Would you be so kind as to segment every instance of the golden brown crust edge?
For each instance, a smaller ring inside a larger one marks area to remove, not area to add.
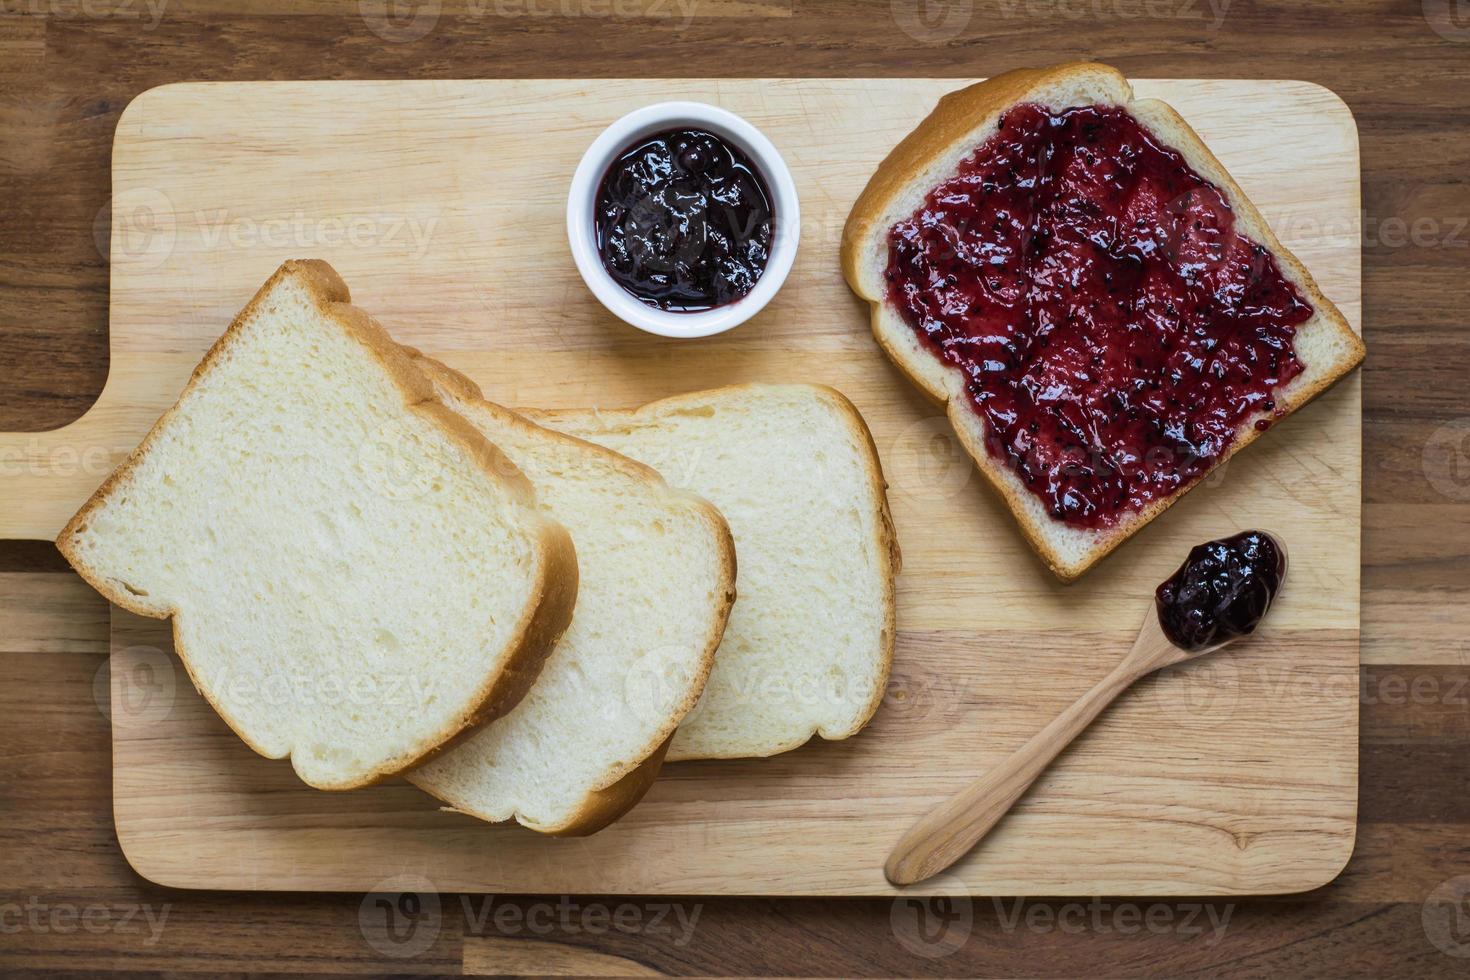
[[[768,385],[757,382],[747,382],[667,397],[632,408],[599,409],[600,414],[632,416],[652,415],[663,409],[698,401],[705,401],[769,387],[801,387],[813,390],[835,407],[860,445],[866,446],[865,468],[870,492],[878,503],[876,553],[886,558],[883,603],[884,625],[878,653],[879,668],[873,696],[848,729],[841,733],[827,734],[815,728],[806,734],[760,755],[745,753],[706,753],[670,756],[670,762],[767,757],[797,749],[819,735],[825,740],[841,740],[857,734],[870,722],[883,700],[891,673],[896,640],[896,578],[901,570],[902,556],[887,495],[887,484],[873,437],[863,417],[852,401],[836,388],[821,383]],[[558,411],[530,411],[531,418],[555,419]]]
[[[127,480],[179,403],[230,346],[270,291],[287,276],[297,277],[323,310],[380,362],[404,397],[405,408],[438,424],[488,475],[529,504],[532,499],[529,481],[481,434],[434,399],[431,384],[368,313],[350,304],[350,290],[331,266],[322,260],[288,260],[264,283],[195,368],[175,404],[164,413],[133,452],[88,499],[57,536],[56,546],[76,571],[104,597],[128,611],[153,618],[173,618],[174,649],[196,689],[245,744],[267,758],[290,758],[294,752],[273,756],[245,735],[240,725],[200,683],[180,631],[180,611],[175,607],[161,608],[145,605],[119,590],[78,557],[71,543],[75,534],[112,491]],[[472,728],[510,710],[530,687],[555,642],[569,624],[576,594],[577,566],[570,535],[558,525],[543,519],[535,530],[539,578],[532,592],[537,601],[525,611],[497,675],[486,680],[465,712],[438,735],[426,739],[422,751],[388,760],[358,779],[340,783],[307,782],[321,790],[350,790],[378,783],[423,762]]]
[[[1314,277],[1297,256],[1284,246],[1267,221],[1199,135],[1173,107],[1159,100],[1148,100],[1185,134],[1182,146],[1171,140],[1169,144],[1184,154],[1193,168],[1225,193],[1234,212],[1245,216],[1253,237],[1268,248],[1307,295],[1315,311],[1332,326],[1349,347],[1349,355],[1311,383],[1295,390],[1286,386],[1272,428],[1351,373],[1366,357],[1366,347],[1338,308],[1321,290]],[[1166,498],[1154,502],[1111,529],[1082,562],[1067,566],[1049,547],[1037,549],[1063,582],[1074,581],[1201,483],[1211,473],[1264,434],[1248,419],[1227,449],[1212,467]],[[1025,521],[1028,540],[1040,540],[1040,531]]]
[[[561,825],[546,828],[532,827],[538,832],[557,837],[578,837],[589,836],[605,828],[624,815],[646,795],[659,774],[674,736],[672,730],[657,747],[639,763],[611,784],[590,794],[580,811]]]
[[[880,457],[870,429],[854,403],[838,389],[824,385],[812,385],[825,393],[837,408],[858,442],[866,447],[865,469],[870,491],[878,503],[876,548],[878,554],[886,559],[887,570],[883,577],[883,624],[880,651],[880,666],[873,695],[848,730],[840,734],[815,733],[827,740],[841,740],[857,734],[870,722],[885,696],[893,662],[896,639],[896,578],[902,567],[902,556],[887,495],[887,482],[882,471]]]
[[[861,266],[863,247],[894,196],[903,192],[927,163],[973,131],[978,119],[1024,100],[1030,93],[1079,73],[1103,72],[1115,76],[1132,95],[1125,78],[1109,65],[1078,62],[1041,69],[1018,69],[943,96],[934,110],[883,161],[855,203],[844,228],[841,259],[844,276],[855,293],[869,301],[871,326],[875,339],[900,372],[935,403],[945,406],[953,428],[988,485],[1006,502],[1029,545],[1061,582],[1072,583],[1262,434],[1249,419],[1213,467],[1166,498],[1154,502],[1102,533],[1080,561],[1068,562],[1049,541],[1044,530],[1022,504],[1022,492],[971,431],[968,407],[956,402],[916,372],[903,352],[894,349],[881,327],[885,300],[866,291]],[[1351,355],[1311,384],[1287,393],[1274,418],[1278,423],[1350,373],[1365,358],[1366,348],[1333,302],[1325,296],[1305,266],[1283,244],[1233,178],[1184,119],[1166,102],[1147,100],[1167,114],[1170,122],[1179,128],[1185,139],[1166,143],[1183,153],[1193,167],[1225,193],[1234,211],[1248,215],[1256,238],[1269,248],[1299,286],[1306,291],[1317,313],[1334,326],[1351,348]]]
[[[976,118],[1016,102],[1039,85],[1064,80],[1068,75],[1100,72],[1111,73],[1126,87],[1126,79],[1112,67],[1096,63],[1072,62],[1045,69],[1019,68],[941,96],[933,111],[884,158],[855,202],[844,226],[841,250],[841,265],[848,283],[858,295],[873,302],[881,302],[884,297],[867,295],[860,287],[861,277],[860,260],[862,243],[869,238],[893,197],[904,192],[916,173],[974,129]]]
[[[591,453],[625,472],[630,478],[642,480],[658,488],[662,494],[695,512],[709,528],[719,555],[719,590],[721,597],[705,637],[689,694],[671,711],[668,724],[661,726],[645,747],[629,755],[635,759],[609,771],[603,783],[593,788],[577,811],[562,824],[539,826],[519,812],[510,818],[537,832],[557,836],[587,836],[613,823],[638,802],[658,775],[679,722],[693,709],[708,679],[736,597],[737,554],[730,529],[722,513],[710,502],[689,491],[673,487],[653,468],[600,445],[537,424],[521,414],[488,401],[474,380],[413,348],[402,349],[424,369],[427,376],[443,385],[464,401],[481,403],[509,423],[521,426],[550,441],[564,443],[579,452]],[[415,785],[458,810],[485,820],[486,816],[438,795],[432,788],[414,779],[411,772],[408,777]]]

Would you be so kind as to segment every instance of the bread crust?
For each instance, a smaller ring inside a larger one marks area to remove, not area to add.
[[[610,785],[592,792],[580,810],[565,822],[554,827],[536,827],[539,832],[558,837],[575,837],[588,836],[605,828],[624,814],[640,801],[652,786],[660,772],[674,737],[672,730],[657,747],[642,761]]]
[[[537,568],[532,603],[524,610],[495,674],[485,678],[462,712],[413,751],[387,760],[358,778],[336,782],[308,781],[292,761],[298,775],[315,788],[334,791],[355,789],[379,783],[425,761],[468,730],[510,710],[528,690],[557,639],[570,623],[577,587],[577,564],[571,539],[563,527],[534,513],[534,498],[530,483],[483,435],[435,399],[432,385],[370,315],[350,303],[350,291],[336,271],[322,259],[288,260],[265,282],[195,368],[180,395],[180,402],[232,346],[275,286],[288,277],[295,278],[313,297],[320,309],[379,362],[403,396],[403,407],[442,429],[491,480],[520,500],[536,523],[527,529],[533,538]],[[74,547],[74,537],[112,493],[128,484],[136,467],[179,408],[177,401],[154,425],[133,453],[108,477],[59,533],[55,544],[74,569],[103,596],[128,611],[152,618],[173,620],[174,649],[196,689],[246,745],[267,758],[291,758],[295,747],[277,755],[258,745],[202,683],[180,631],[181,609],[145,603],[84,562]]]
[[[933,161],[960,146],[973,147],[999,116],[1014,105],[1029,102],[1050,103],[1046,93],[1091,88],[1116,91],[1116,103],[1125,107],[1156,139],[1180,153],[1195,171],[1222,191],[1235,214],[1238,227],[1273,253],[1284,275],[1308,297],[1317,313],[1302,330],[1320,321],[1335,333],[1346,352],[1311,377],[1302,376],[1278,390],[1277,409],[1269,417],[1278,422],[1343,378],[1362,362],[1366,348],[1336,306],[1325,296],[1301,261],[1285,248],[1233,178],[1183,118],[1169,106],[1154,99],[1135,102],[1125,77],[1109,66],[1092,63],[1069,63],[1045,69],[1019,69],[944,95],[933,112],[885,158],[854,205],[844,229],[841,259],[844,275],[853,291],[871,304],[871,327],[878,344],[906,377],[945,410],[960,441],[991,488],[1006,502],[1031,547],[1061,581],[1071,583],[1201,482],[1210,473],[1263,434],[1254,425],[1264,412],[1245,419],[1232,442],[1213,466],[1171,494],[1121,518],[1113,527],[1096,530],[1082,558],[1069,560],[1052,536],[1065,524],[1035,516],[1027,507],[1030,493],[1010,469],[990,455],[984,444],[985,423],[963,396],[959,370],[916,348],[912,336],[895,337],[884,321],[891,318],[881,286],[864,266],[864,259],[889,231],[883,217]]]
[[[586,440],[538,425],[519,413],[490,402],[472,379],[411,347],[402,348],[432,382],[437,382],[464,402],[478,404],[495,414],[501,422],[518,427],[532,437],[563,445],[573,452],[591,455],[652,488],[676,505],[697,514],[708,528],[718,553],[719,601],[702,644],[689,693],[675,705],[644,746],[606,772],[566,821],[546,825],[517,810],[512,819],[537,832],[558,836],[582,836],[594,833],[618,819],[642,797],[658,774],[679,723],[694,708],[713,667],[716,654],[736,598],[736,551],[730,529],[722,513],[710,502],[689,491],[671,486],[654,468]],[[489,821],[494,818],[444,794],[430,782],[410,772],[407,780],[458,810]]]
[[[873,695],[847,728],[839,731],[823,731],[816,726],[805,734],[761,753],[714,753],[680,754],[671,749],[667,760],[672,762],[708,759],[756,758],[774,756],[800,747],[818,735],[827,740],[841,740],[855,735],[869,723],[883,700],[891,672],[896,635],[896,578],[902,567],[902,556],[887,497],[887,484],[872,434],[858,409],[842,392],[830,386],[817,384],[778,386],[808,388],[833,407],[852,433],[855,441],[867,448],[864,465],[869,491],[877,503],[876,553],[886,557],[882,602],[883,624],[878,655],[878,673]],[[597,410],[598,416],[612,418],[652,417],[665,410],[718,401],[772,386],[756,383],[741,383],[708,390],[672,396],[634,408]],[[532,419],[554,420],[560,412],[522,409]]]

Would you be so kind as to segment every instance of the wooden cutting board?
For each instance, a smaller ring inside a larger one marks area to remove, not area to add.
[[[111,376],[97,405],[77,423],[52,433],[0,436],[0,536],[49,538],[177,394],[199,356],[263,279],[286,257],[326,257],[394,335],[471,374],[502,404],[623,406],[691,389],[747,380],[828,382],[846,392],[866,416],[882,458],[905,563],[899,586],[897,654],[890,693],[869,730],[847,742],[814,744],[770,760],[673,764],[627,818],[590,840],[554,840],[444,812],[406,783],[332,796],[300,786],[287,764],[254,757],[209,711],[172,655],[166,624],[113,613],[115,820],[122,847],[138,872],[165,885],[230,889],[401,890],[401,876],[445,891],[861,895],[890,893],[880,869],[887,848],[916,816],[1002,757],[1112,666],[1132,638],[1154,587],[1196,542],[1253,524],[1281,531],[1292,549],[1293,577],[1261,637],[1216,659],[1149,679],[1124,698],[1044,778],[978,851],[920,891],[1008,894],[1226,894],[1299,891],[1330,880],[1354,845],[1357,769],[1361,383],[1356,375],[1265,437],[1076,585],[1060,587],[1031,555],[1005,512],[983,490],[938,412],[915,394],[878,351],[837,267],[838,236],[849,205],[882,155],[958,80],[506,81],[183,84],[145,92],[125,111],[116,135],[111,243]],[[801,250],[789,282],[767,311],[729,335],[695,343],[652,339],[614,322],[580,284],[566,245],[562,203],[580,152],[606,123],[638,105],[671,97],[719,102],[764,128],[791,164],[803,204]],[[1359,176],[1355,123],[1331,92],[1298,82],[1140,81],[1139,95],[1165,97],[1191,121],[1356,327],[1359,322]]]

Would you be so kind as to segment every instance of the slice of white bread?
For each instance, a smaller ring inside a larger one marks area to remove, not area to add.
[[[853,405],[837,391],[822,386],[747,384],[669,398],[634,410],[531,413],[535,421],[606,446],[657,468],[670,482],[710,499],[730,523],[739,559],[736,601],[703,698],[675,734],[669,760],[768,756],[796,748],[816,734],[831,740],[852,736],[869,721],[885,693],[894,644],[894,578],[900,562],[879,463],[868,429]]]
[[[566,835],[595,833],[634,805],[657,775],[671,734],[696,702],[710,672],[735,596],[735,551],[727,523],[711,503],[668,485],[654,470],[604,448],[540,426],[485,400],[475,383],[428,357],[416,361],[434,382],[440,398],[498,446],[535,485],[539,506],[571,532],[578,556],[580,584],[574,617],[534,686],[515,709],[407,776],[411,782],[460,810],[494,822],[513,818],[539,832]]]
[[[136,614],[173,619],[174,646],[197,688],[249,747],[269,758],[288,757],[309,785],[334,790],[363,786],[415,765],[469,727],[510,710],[523,696],[573,613],[577,579],[575,552],[567,532],[537,509],[530,483],[475,429],[436,400],[430,382],[377,323],[350,302],[346,285],[325,262],[293,261],[278,269],[208,352],[175,404],[63,530],[56,544],[77,571],[107,598]]]
[[[1068,524],[1050,515],[1043,500],[1029,491],[1012,469],[985,449],[985,423],[969,403],[962,371],[932,355],[885,296],[889,229],[919,209],[929,191],[956,172],[962,162],[997,132],[999,119],[1011,107],[1032,102],[1056,111],[1075,106],[1097,104],[1123,106],[1156,140],[1178,152],[1192,169],[1220,190],[1233,210],[1237,230],[1271,251],[1282,273],[1315,308],[1315,315],[1296,329],[1295,348],[1307,369],[1276,391],[1274,418],[1292,412],[1356,367],[1364,357],[1364,346],[1336,307],[1324,296],[1300,261],[1282,246],[1256,208],[1186,122],[1170,106],[1155,100],[1135,101],[1126,77],[1106,65],[1075,63],[1040,70],[1020,69],[951,93],[884,160],[853,207],[845,228],[842,255],[844,274],[853,291],[872,304],[872,332],[893,361],[924,392],[947,407],[950,421],[984,476],[1009,505],[1029,542],[1061,580],[1075,579],[1178,499],[1205,475],[1121,518],[1112,526],[1094,530]],[[1244,420],[1232,445],[1218,459],[1216,466],[1259,437],[1255,422],[1266,414],[1257,412]]]

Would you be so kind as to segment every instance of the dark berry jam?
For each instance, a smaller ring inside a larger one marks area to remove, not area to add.
[[[774,223],[773,203],[764,179],[742,151],[711,132],[681,128],[644,137],[618,155],[601,181],[595,215],[597,243],[606,270],[628,292],[650,306],[677,312],[697,312],[733,303],[748,294],[764,272],[769,259]]]
[[[1219,190],[1194,172],[1177,152],[1158,144],[1122,107],[1088,106],[1057,112],[1026,104],[1004,115],[1000,130],[928,196],[919,211],[889,230],[888,296],[925,345],[966,374],[968,396],[987,424],[987,451],[1007,464],[1058,520],[1081,527],[1101,527],[1196,480],[1229,448],[1248,416],[1275,411],[1274,391],[1304,370],[1292,346],[1296,328],[1314,313],[1265,249],[1236,231],[1233,212]]]
[[[1286,572],[1286,552],[1270,534],[1253,530],[1195,547],[1174,575],[1156,589],[1156,606],[1161,627],[1171,642],[1184,650],[1195,651],[1253,632],[1278,592]]]

